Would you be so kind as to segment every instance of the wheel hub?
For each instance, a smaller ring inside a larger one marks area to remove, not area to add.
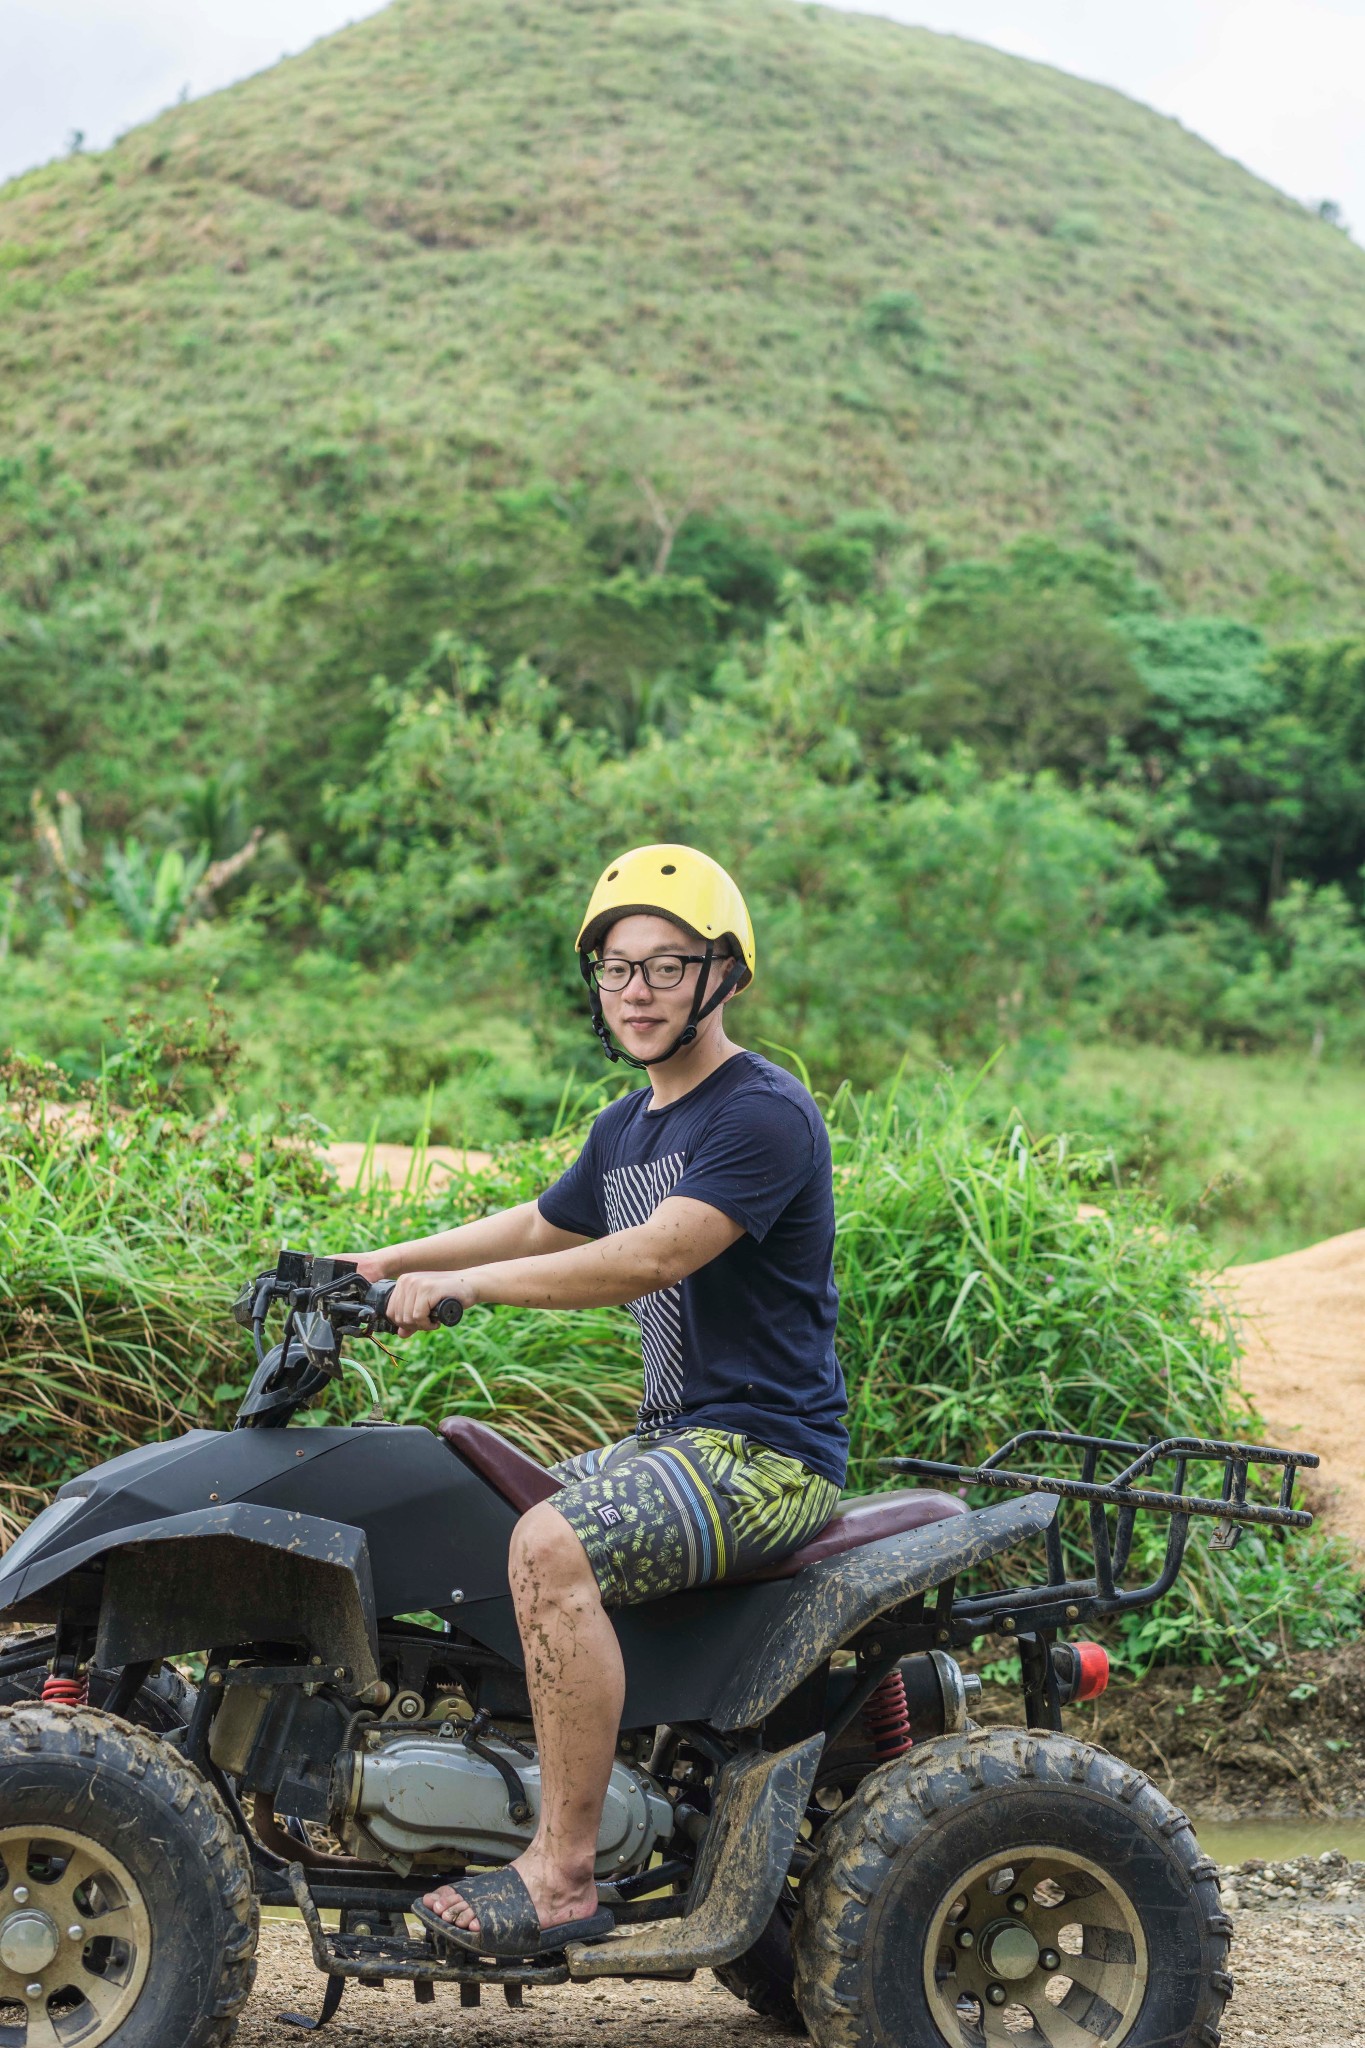
[[[1131,2034],[1146,1992],[1149,1963],[1141,1923],[1120,1879],[1085,1857],[1044,1844],[1019,1844],[964,1870],[931,1915],[924,1950],[924,1985],[939,2040],[953,2048],[1003,2048],[1018,2041],[1048,2042],[1054,2048],[1118,2048]]]
[[[54,1922],[40,1910],[28,1909],[10,1913],[0,1924],[0,1965],[15,1974],[30,1977],[46,1969],[55,1960],[60,1948],[60,1935]]]
[[[0,2006],[23,2007],[28,2014],[23,2037],[31,2048],[100,2047],[122,2031],[141,1995],[151,1959],[151,1921],[139,1885],[126,1865],[99,1841],[73,1830],[47,1826],[0,1829]],[[8,2026],[0,2026],[0,2038],[10,2039]]]
[[[992,1976],[1009,1981],[1023,1981],[1033,1974],[1039,1965],[1040,1945],[1028,1926],[1015,1922],[1001,1922],[986,1930],[980,1944],[983,1963]]]

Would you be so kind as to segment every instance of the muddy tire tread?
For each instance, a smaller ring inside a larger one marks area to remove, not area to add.
[[[1128,1808],[1164,1838],[1189,1880],[1192,1900],[1213,1965],[1201,1989],[1200,2007],[1180,2048],[1218,2048],[1220,2020],[1234,1984],[1226,1969],[1231,1926],[1222,1909],[1214,1867],[1202,1854],[1187,1816],[1173,1807],[1146,1776],[1091,1743],[1066,1736],[989,1728],[928,1742],[869,1775],[822,1831],[816,1855],[804,1881],[793,1940],[797,2003],[817,2048],[871,2048],[855,1992],[840,1980],[860,1952],[870,1903],[886,1870],[886,1842],[903,1846],[928,1815],[937,1814],[964,1792],[984,1784],[987,1761],[1005,1762],[1036,1784],[1081,1785]]]
[[[91,1708],[27,1704],[0,1707],[0,1778],[8,1764],[41,1752],[97,1762],[142,1782],[166,1800],[190,1828],[210,1868],[229,1930],[208,2018],[187,2048],[221,2048],[231,2040],[254,1983],[260,1917],[247,1850],[215,1788],[161,1740],[121,1719]]]
[[[733,1962],[716,1968],[713,1973],[721,1985],[750,2007],[755,2014],[772,2024],[798,2034],[805,2031],[804,2023],[792,1992],[745,1955]]]

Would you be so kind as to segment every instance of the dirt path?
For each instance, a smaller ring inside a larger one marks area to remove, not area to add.
[[[1319,1451],[1323,1462],[1316,1491],[1332,1526],[1365,1546],[1365,1229],[1269,1261],[1228,1269],[1221,1292],[1237,1316],[1246,1350],[1242,1376],[1248,1394],[1265,1418],[1275,1442]]]
[[[565,1986],[528,1992],[522,2011],[509,2009],[499,1994],[487,1991],[479,2010],[462,2011],[454,1986],[438,1985],[434,2005],[420,2007],[397,1985],[382,1992],[350,1986],[327,2037],[375,2048],[519,2048],[531,2040],[558,2048],[773,2048],[794,2038],[757,2018],[705,1972],[692,1983]],[[1237,1913],[1232,1965],[1237,1988],[1222,2031],[1223,2048],[1365,2048],[1365,2018],[1357,2018],[1355,1987],[1365,1980],[1365,1923],[1358,1914],[1303,1911]],[[235,2038],[236,2048],[276,2048],[300,2036],[277,2022],[282,2010],[316,2014],[322,1989],[301,1928],[273,1922],[264,1929],[257,1986]]]
[[[413,1174],[416,1155],[412,1147],[394,1144],[376,1144],[369,1148],[358,1142],[337,1142],[324,1148],[326,1155],[336,1167],[341,1187],[354,1187],[362,1178],[387,1181],[391,1186],[402,1187]],[[460,1171],[478,1171],[490,1164],[491,1154],[485,1151],[463,1150],[441,1145],[428,1146],[422,1156],[425,1177],[434,1185]]]

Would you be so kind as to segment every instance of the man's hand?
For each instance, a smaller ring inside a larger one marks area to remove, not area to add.
[[[362,1253],[348,1253],[334,1255],[356,1265],[360,1275],[368,1284],[372,1285],[380,1280],[391,1277],[386,1262],[384,1253],[380,1251]]]
[[[403,1275],[396,1283],[386,1311],[388,1319],[395,1324],[400,1338],[438,1327],[431,1318],[431,1311],[441,1300],[456,1299],[467,1309],[479,1300],[472,1273],[428,1272]]]

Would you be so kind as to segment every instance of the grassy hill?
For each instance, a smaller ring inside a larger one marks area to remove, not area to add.
[[[53,526],[28,577],[37,610],[77,567],[93,602],[118,599],[145,658],[122,724],[160,746],[171,714],[188,756],[249,745],[290,690],[279,634],[289,603],[386,519],[449,519],[549,479],[555,512],[606,550],[632,526],[660,545],[687,509],[726,513],[776,540],[856,509],[896,514],[914,541],[973,548],[1031,529],[1127,537],[1177,602],[1257,615],[1275,629],[1356,623],[1365,581],[1365,253],[1172,123],[1108,91],[959,40],[779,0],[399,0],[386,12],[231,90],[171,111],[102,154],[37,170],[0,190],[0,372],[9,456],[47,449],[88,494],[78,539]]]

